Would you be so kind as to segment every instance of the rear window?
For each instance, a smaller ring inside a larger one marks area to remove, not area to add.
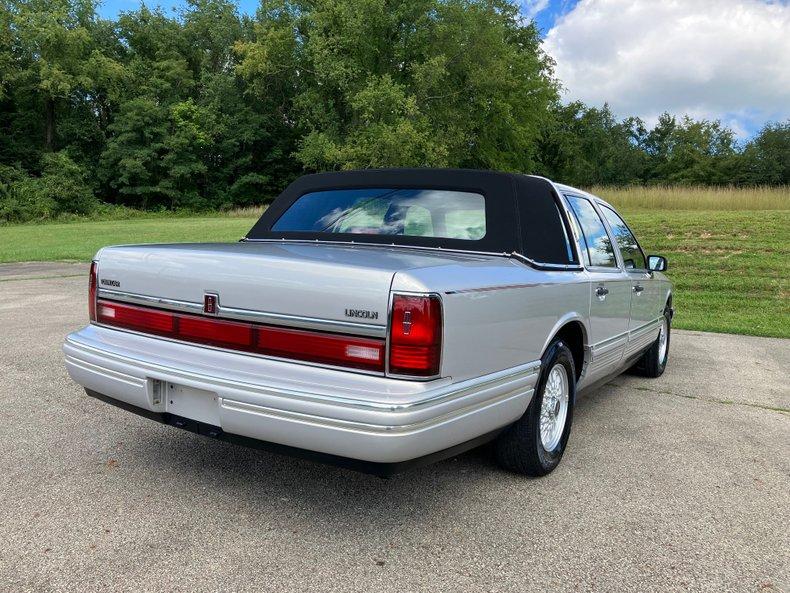
[[[393,235],[470,240],[480,240],[486,235],[485,197],[479,193],[458,191],[429,189],[366,188],[318,191],[302,195],[282,214],[272,227],[272,231],[286,231],[340,234]]]

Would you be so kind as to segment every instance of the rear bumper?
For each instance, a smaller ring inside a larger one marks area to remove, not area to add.
[[[539,361],[471,380],[454,383],[448,378],[428,382],[404,381],[306,365],[168,341],[101,327],[89,326],[68,336],[63,347],[67,369],[71,377],[92,395],[153,419],[225,440],[305,456],[378,473],[398,471],[403,463],[444,453],[451,454],[497,432],[521,416],[529,405],[538,376]],[[154,386],[158,380],[164,391],[160,403],[155,402]]]
[[[152,412],[86,389],[86,395],[160,423],[169,425],[214,439],[284,455],[301,458],[385,477],[410,469],[435,462],[461,453],[490,441],[502,431],[504,427],[457,445],[413,459],[399,462],[383,463],[366,461],[324,453],[225,432],[221,428],[183,417],[167,413]]]

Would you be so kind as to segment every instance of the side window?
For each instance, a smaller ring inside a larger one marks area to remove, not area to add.
[[[572,229],[573,239],[578,249],[578,253],[582,255],[582,258],[587,260],[589,263],[589,258],[584,256],[586,252],[586,242],[575,213],[572,208],[568,209],[570,214],[568,217],[569,222]],[[568,195],[565,199],[569,199]]]
[[[620,216],[612,209],[601,204],[602,211],[613,232],[615,242],[620,250],[623,258],[625,268],[630,269],[646,269],[646,263],[644,255],[633,234]]]
[[[617,268],[617,264],[612,244],[601,219],[590,202],[586,199],[574,196],[566,196],[573,212],[581,228],[587,250],[589,266]]]

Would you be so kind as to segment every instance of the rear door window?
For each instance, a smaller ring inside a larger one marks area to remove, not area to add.
[[[617,264],[611,240],[601,219],[594,207],[587,199],[571,195],[566,195],[568,202],[582,232],[587,254],[588,265],[595,267],[607,267],[616,268]]]

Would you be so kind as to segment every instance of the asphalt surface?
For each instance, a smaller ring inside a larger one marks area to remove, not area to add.
[[[59,349],[65,334],[85,324],[87,282],[85,265],[0,265],[0,590],[5,591],[632,591],[790,591],[790,391],[786,382],[790,361],[790,341],[673,331],[669,370],[657,381],[624,375],[578,401],[569,448],[560,467],[547,478],[527,479],[500,471],[483,449],[387,480],[229,445],[160,425],[89,398],[67,376]]]

